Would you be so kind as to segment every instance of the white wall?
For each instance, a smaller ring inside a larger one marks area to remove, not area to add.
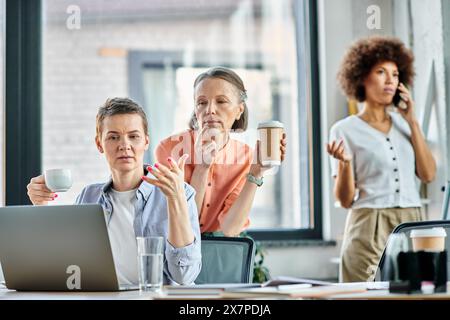
[[[416,104],[416,114],[421,122],[423,117],[432,61],[434,61],[435,71],[435,103],[432,110],[431,120],[427,137],[428,143],[433,152],[437,162],[437,170],[436,179],[427,186],[427,197],[430,202],[427,209],[428,219],[440,219],[443,194],[441,187],[445,185],[446,177],[449,173],[446,173],[446,139],[446,126],[445,122],[447,110],[445,104],[445,81],[443,47],[443,33],[441,0],[413,0],[411,3],[411,9],[412,29],[404,25],[403,37],[408,34],[412,34],[412,40],[411,46],[415,55],[415,66],[416,74],[413,94]],[[400,13],[404,12],[405,8],[394,7],[395,13]],[[402,38],[406,42],[408,39]]]

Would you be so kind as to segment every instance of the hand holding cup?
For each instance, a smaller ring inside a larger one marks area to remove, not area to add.
[[[287,141],[286,134],[284,131],[284,125],[278,121],[267,121],[258,124],[258,138],[255,149],[256,163],[251,165],[250,172],[254,177],[259,177],[263,176],[265,172],[273,168],[278,169],[278,168],[284,160],[286,156],[286,151]]]
[[[35,205],[47,205],[49,201],[53,201],[57,196],[57,194],[53,192],[46,186],[45,181],[44,175],[40,175],[32,178],[27,186],[27,194],[31,202]]]
[[[41,175],[32,178],[27,186],[27,193],[29,197],[31,202],[35,205],[47,205],[49,201],[55,200],[58,196],[55,192],[64,192],[70,189],[72,185],[72,177],[70,169],[50,169],[45,171],[43,175]]]

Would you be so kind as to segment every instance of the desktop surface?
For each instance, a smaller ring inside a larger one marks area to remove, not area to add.
[[[334,292],[326,295],[319,296],[315,293],[312,295],[298,295],[299,291],[295,288],[295,293],[292,295],[267,292],[267,294],[261,295],[256,295],[252,293],[247,295],[240,293],[234,296],[228,292],[226,295],[216,294],[207,294],[201,295],[193,293],[173,295],[167,293],[165,287],[161,293],[149,292],[142,292],[138,290],[131,291],[97,292],[53,292],[21,291],[9,290],[0,286],[0,300],[198,300],[255,300],[265,299],[274,300],[450,300],[450,292],[445,293],[425,294],[407,294],[389,293],[389,290],[383,289],[358,290],[354,292],[349,291],[345,293],[340,290]],[[351,282],[338,287],[342,289],[351,286]]]

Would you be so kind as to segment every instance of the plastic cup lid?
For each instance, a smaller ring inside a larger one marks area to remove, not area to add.
[[[446,232],[444,228],[440,227],[433,227],[435,228],[421,229],[413,229],[410,234],[411,239],[412,238],[421,237],[446,237]]]
[[[258,124],[258,129],[263,128],[284,128],[284,127],[283,123],[280,122],[275,120],[272,120],[268,121],[262,122]]]

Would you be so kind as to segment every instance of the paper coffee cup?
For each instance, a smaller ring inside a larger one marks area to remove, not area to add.
[[[445,244],[446,232],[444,228],[440,227],[433,227],[435,228],[421,229],[416,229],[412,230],[410,234],[410,238],[412,239],[413,249],[415,252],[419,251],[440,252],[445,250]]]
[[[258,132],[260,143],[260,158],[262,166],[275,166],[281,164],[281,157],[280,142],[282,138],[284,131],[284,126],[281,122],[272,120],[273,121],[268,121],[259,123],[258,128]]]

